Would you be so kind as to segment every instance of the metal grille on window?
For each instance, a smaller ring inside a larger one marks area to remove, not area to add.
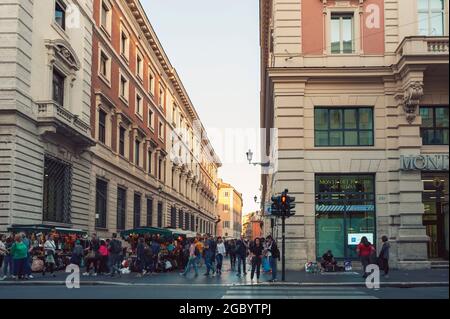
[[[43,219],[46,221],[64,223],[71,223],[71,203],[72,181],[72,169],[71,165],[57,159],[45,155],[44,170],[43,208]]]
[[[171,210],[171,226],[172,228],[176,228],[176,207],[172,207]]]

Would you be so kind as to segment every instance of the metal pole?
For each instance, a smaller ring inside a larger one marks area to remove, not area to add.
[[[282,281],[285,281],[285,214],[283,211],[282,220]]]

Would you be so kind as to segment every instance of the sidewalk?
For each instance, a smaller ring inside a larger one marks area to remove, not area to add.
[[[185,286],[226,286],[249,285],[256,284],[256,280],[251,281],[249,272],[245,277],[238,277],[235,272],[225,270],[221,276],[209,277],[203,276],[205,268],[204,267],[199,270],[199,277],[194,277],[193,271],[185,277],[180,276],[178,272],[160,273],[153,275],[147,275],[143,277],[137,277],[135,273],[113,278],[109,276],[80,276],[81,285],[137,285],[156,286],[160,285]],[[339,286],[360,287],[365,286],[365,281],[358,272],[313,274],[307,273],[303,271],[288,271],[286,274],[286,281],[281,283],[281,271],[278,276],[279,281],[275,283],[267,283],[271,278],[271,274],[261,274],[261,285],[273,285],[322,286]],[[381,278],[380,286],[389,287],[429,287],[448,286],[449,280],[449,274],[448,269],[434,269],[430,270],[417,270],[405,271],[393,270],[390,275],[390,279]],[[55,278],[48,275],[44,277],[40,274],[34,274],[34,279],[22,281],[16,281],[9,279],[0,282],[0,286],[5,285],[64,285],[67,274],[63,272],[58,272]]]

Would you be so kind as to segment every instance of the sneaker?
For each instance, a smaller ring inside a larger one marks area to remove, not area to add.
[[[186,274],[184,273],[180,273],[180,276],[186,276]]]
[[[91,275],[87,272],[83,273],[83,276],[87,276]]]
[[[2,276],[1,278],[0,276],[0,281],[2,281],[6,279],[6,276]]]
[[[97,276],[97,273],[93,273],[92,276],[95,276],[93,277]]]
[[[34,276],[33,275],[29,275],[28,278],[29,279],[34,279]]]

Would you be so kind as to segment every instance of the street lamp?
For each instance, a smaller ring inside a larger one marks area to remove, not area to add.
[[[258,199],[256,195],[254,197],[254,202],[257,203],[257,199]]]
[[[247,159],[250,165],[255,165],[253,166],[259,165],[263,167],[266,167],[270,166],[270,161],[265,163],[252,163],[253,155],[253,153],[250,148],[248,152],[246,152]]]

